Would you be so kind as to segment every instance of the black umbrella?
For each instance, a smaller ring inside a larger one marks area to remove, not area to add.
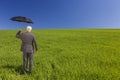
[[[33,23],[31,19],[29,18],[24,17],[20,16],[14,16],[16,17],[12,17],[10,20],[14,21],[23,22],[29,23]]]

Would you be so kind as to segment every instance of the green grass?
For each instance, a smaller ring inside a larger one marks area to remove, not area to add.
[[[33,74],[30,74],[20,75],[21,70],[22,66],[22,52],[19,51],[20,47],[21,41],[15,37],[17,30],[1,30],[0,33],[0,80],[120,80],[120,30],[118,29],[63,29],[59,30],[55,29],[51,30],[33,30],[33,32],[36,36],[39,47],[39,52],[34,54],[34,69]]]

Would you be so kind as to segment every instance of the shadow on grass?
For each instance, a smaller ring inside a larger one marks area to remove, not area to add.
[[[22,65],[17,66],[11,65],[5,65],[1,67],[8,70],[9,69],[16,71],[15,72],[20,74],[22,70]]]

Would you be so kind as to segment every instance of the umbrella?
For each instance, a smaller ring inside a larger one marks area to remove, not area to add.
[[[9,19],[13,21],[24,22],[29,23],[33,23],[31,19],[29,18],[24,17],[20,16],[16,16]]]

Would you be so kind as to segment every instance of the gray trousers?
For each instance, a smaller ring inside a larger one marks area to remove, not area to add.
[[[29,53],[25,52],[23,52],[23,71],[26,72],[27,70],[28,64],[29,62],[29,71],[32,72],[33,64],[34,55],[33,52]]]

